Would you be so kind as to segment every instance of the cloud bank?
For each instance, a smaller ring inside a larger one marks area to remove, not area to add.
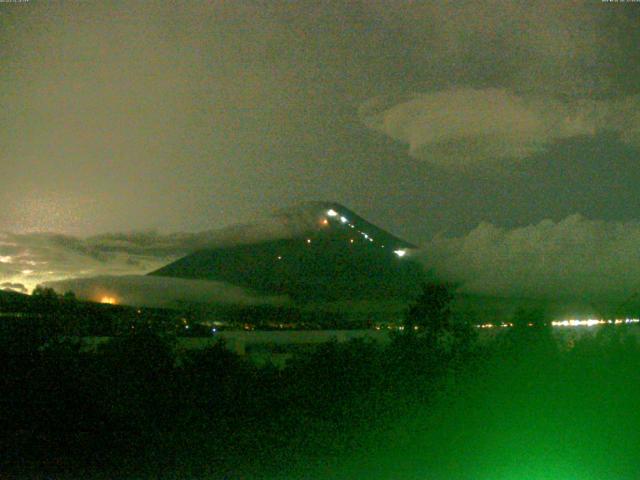
[[[104,274],[118,275],[123,274],[144,273],[157,268],[178,257],[191,244],[183,245],[172,237],[149,233],[126,235],[120,234],[97,237],[83,238],[51,233],[12,234],[14,233],[0,233],[0,282],[8,284],[21,284],[28,291],[32,290],[36,285],[47,281]]]
[[[44,283],[58,292],[63,293],[70,290],[74,292],[78,298],[93,301],[100,301],[107,296],[118,303],[127,305],[138,306],[172,308],[191,303],[203,304],[226,303],[249,305],[254,304],[277,304],[285,301],[285,297],[267,296],[261,296],[243,288],[222,282],[181,279],[175,278],[138,275],[124,275],[120,276],[100,276],[88,278],[71,279]]]
[[[536,224],[510,229],[484,222],[465,235],[453,237],[438,236],[422,243],[423,249],[415,257],[442,278],[460,283],[463,291],[487,295],[548,297],[569,296],[611,296],[625,298],[640,291],[640,221],[608,222],[588,219],[579,215],[572,215],[560,221],[545,220]],[[39,282],[74,281],[74,285],[61,283],[59,288],[81,289],[88,296],[96,296],[94,276],[113,285],[118,296],[139,302],[145,288],[157,304],[166,300],[162,288],[188,290],[185,285],[161,285],[159,280],[146,281],[137,278],[199,248],[232,244],[242,238],[244,242],[280,237],[303,227],[310,211],[288,212],[279,216],[279,220],[256,227],[236,227],[219,232],[164,234],[155,233],[113,234],[84,239],[54,234],[0,234],[0,287],[21,291],[33,289]],[[198,299],[209,295],[215,299],[227,294],[238,301],[249,301],[253,294],[226,286],[209,284]],[[124,275],[123,284],[110,278]],[[77,279],[88,279],[86,284]]]
[[[474,89],[470,88],[458,88],[428,93],[408,95],[397,98],[379,98],[369,101],[360,108],[360,117],[367,126],[409,145],[409,153],[412,157],[455,168],[502,164],[519,160],[544,151],[553,143],[575,137],[596,135],[602,133],[616,133],[621,141],[640,148],[640,95],[608,100],[563,99],[546,95],[531,95],[517,94],[505,88]]]
[[[640,222],[609,222],[590,220],[578,215],[572,215],[558,222],[546,220],[534,225],[506,230],[484,222],[467,235],[454,238],[437,237],[430,242],[421,253],[419,259],[439,276],[462,285],[462,290],[468,292],[504,296],[508,295],[555,298],[564,296],[593,297],[613,297],[624,300],[640,292]]]
[[[21,293],[28,293],[28,290],[23,284],[19,283],[6,282],[2,282],[1,284],[0,282],[0,290],[11,291]]]
[[[0,231],[0,282],[21,284],[30,291],[39,283],[80,277],[84,278],[102,275],[117,275],[144,274],[157,269],[185,255],[201,249],[219,247],[285,238],[299,234],[317,223],[318,210],[323,204],[311,202],[292,208],[287,208],[271,214],[265,214],[249,224],[240,224],[217,230],[163,234],[156,232],[111,233],[84,238],[54,233],[30,233],[18,234]]]

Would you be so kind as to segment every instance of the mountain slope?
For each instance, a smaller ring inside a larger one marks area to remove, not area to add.
[[[376,226],[340,204],[325,202],[310,202],[276,212],[268,221],[278,225],[276,238],[246,241],[241,232],[269,231],[258,224],[245,226],[235,230],[239,235],[236,242],[197,251],[150,274],[155,275],[197,279],[219,280],[254,289],[266,293],[286,294],[296,300],[374,299],[407,298],[415,294],[422,278],[422,268],[408,257],[415,246]]]

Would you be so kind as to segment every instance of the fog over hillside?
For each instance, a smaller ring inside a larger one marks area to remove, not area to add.
[[[245,305],[268,304],[281,304],[288,300],[284,297],[258,295],[249,290],[222,282],[191,280],[141,275],[122,275],[120,276],[102,276],[47,282],[45,285],[53,288],[60,293],[71,290],[81,299],[96,301],[104,301],[105,297],[111,301],[128,305],[154,307],[177,307],[189,304],[231,303]]]

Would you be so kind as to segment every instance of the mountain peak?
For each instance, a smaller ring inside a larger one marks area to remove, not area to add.
[[[150,274],[154,275],[223,281],[272,294],[286,294],[298,299],[330,298],[391,297],[410,295],[420,283],[422,268],[406,257],[415,246],[369,222],[351,210],[336,202],[310,201],[278,210],[264,222],[257,222],[226,230],[226,241],[187,256]]]

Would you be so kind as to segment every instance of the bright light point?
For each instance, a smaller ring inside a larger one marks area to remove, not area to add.
[[[306,240],[307,244],[311,244],[312,240],[311,242],[311,239],[308,239]]]
[[[340,220],[343,223],[347,223],[348,221],[346,217],[342,216],[341,215]]]
[[[607,320],[601,319],[595,319],[591,318],[589,319],[572,319],[552,321],[551,325],[555,327],[591,327],[601,325],[609,325],[632,324],[640,323],[640,319],[631,318],[621,319],[611,319]]]
[[[354,239],[350,239],[350,243],[354,244],[352,243],[354,243]]]
[[[0,263],[12,263],[12,259],[13,260],[11,256],[0,256]]]
[[[335,217],[339,215],[338,214],[335,210],[331,209],[327,211],[327,215],[331,217]]]
[[[113,305],[117,304],[117,302],[115,298],[110,296],[105,296],[101,298],[100,303]]]
[[[329,223],[328,219],[324,218],[321,223],[321,224],[326,226],[326,225],[330,224]]]
[[[363,233],[364,238],[367,239],[369,238],[367,234],[365,233]]]
[[[406,250],[402,249],[398,249],[400,250],[394,250],[394,252],[397,256],[401,258],[405,256],[406,254]]]
[[[282,256],[280,255],[278,255],[277,258],[278,260],[282,260]]]

